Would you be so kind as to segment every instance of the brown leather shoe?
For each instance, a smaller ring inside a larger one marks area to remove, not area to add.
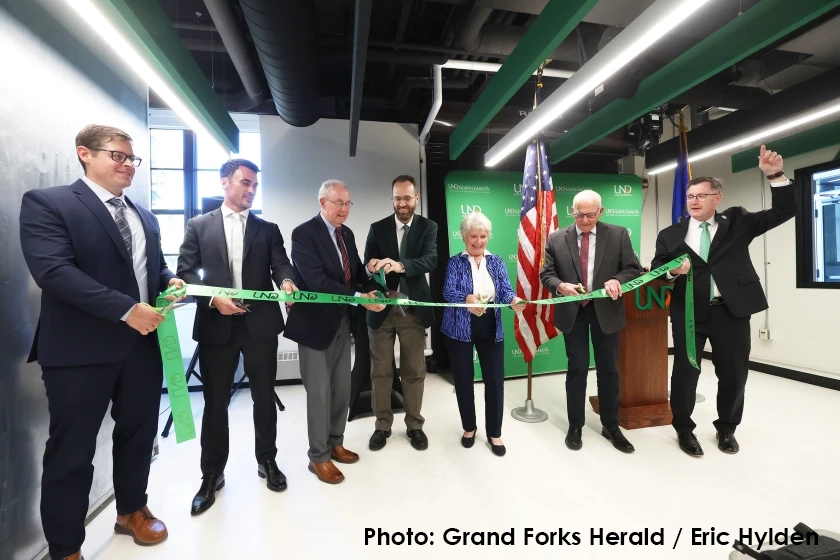
[[[346,478],[330,460],[328,460],[322,463],[313,463],[311,460],[308,467],[309,471],[315,474],[323,482],[331,484],[336,484],[341,482]]]
[[[116,533],[132,536],[136,544],[143,546],[150,546],[158,544],[167,538],[168,532],[165,524],[151,513],[148,507],[144,507],[139,510],[129,515],[118,515],[114,529]]]
[[[331,456],[335,461],[346,464],[356,463],[359,459],[359,455],[353,452],[348,450],[341,445],[332,447],[331,452]]]
[[[69,556],[64,557],[62,560],[84,560],[84,559],[83,555],[82,557],[80,551],[77,551],[77,552]]]

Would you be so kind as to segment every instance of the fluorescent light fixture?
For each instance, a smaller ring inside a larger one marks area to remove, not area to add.
[[[471,71],[498,72],[502,65],[498,63],[478,62],[451,59],[442,65],[443,68],[469,70]],[[575,73],[571,71],[552,69],[547,68],[543,70],[543,76],[562,78],[569,78]],[[538,75],[535,71],[533,75]]]
[[[91,0],[67,0],[67,2],[94,31],[110,46],[120,59],[126,61],[128,66],[138,74],[162,99],[165,103],[183,119],[187,126],[200,135],[205,135],[226,153],[230,153],[229,149],[219,142],[215,135],[211,134],[207,129],[179,97],[147,62],[134,47]]]
[[[840,112],[840,100],[836,100],[781,122],[742,136],[691,156],[687,160],[692,163],[709,157],[740,148],[747,148],[761,142],[781,132],[795,128]],[[676,168],[678,163],[674,162],[649,170],[648,175],[656,175]]]
[[[633,21],[586,64],[562,85],[526,118],[485,154],[485,165],[492,168],[517,148],[533,139],[539,131],[556,119],[622,68],[711,0],[658,0]]]
[[[434,122],[448,127],[452,127],[453,125],[450,123],[443,121],[435,119]]]

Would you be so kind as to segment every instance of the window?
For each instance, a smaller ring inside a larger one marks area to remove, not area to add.
[[[223,196],[219,174],[222,163],[231,157],[247,159],[261,167],[259,132],[240,132],[240,153],[232,155],[224,151],[208,139],[196,136],[191,130],[152,128],[150,134],[151,209],[160,222],[162,247],[168,266],[174,271],[187,220],[201,213],[201,198]],[[252,209],[255,214],[261,214],[261,192],[258,188]]]
[[[834,161],[795,171],[800,193],[801,212],[797,216],[797,286],[808,288],[840,288],[840,162]]]

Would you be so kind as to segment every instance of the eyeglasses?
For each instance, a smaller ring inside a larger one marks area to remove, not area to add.
[[[691,195],[687,195],[686,198],[687,202],[691,202],[695,200],[702,202],[708,197],[711,196],[715,196],[719,193],[704,193],[706,194]]]
[[[343,208],[347,207],[348,208],[352,206],[353,202],[334,201],[329,199],[325,199],[327,200],[339,208]]]
[[[109,152],[113,161],[120,163],[124,163],[128,158],[134,167],[138,167],[143,159],[133,155],[126,154],[122,152],[118,151],[95,148],[90,148],[91,151],[98,151]]]
[[[403,202],[407,204],[411,202],[411,201],[415,199],[416,195],[415,196],[395,197],[391,198],[393,202],[398,204],[401,202]]]
[[[585,218],[592,219],[596,218],[599,214],[599,212],[587,213],[578,213],[576,212],[572,215],[577,219],[581,219]]]

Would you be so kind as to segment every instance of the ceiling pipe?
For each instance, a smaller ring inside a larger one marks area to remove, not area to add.
[[[258,105],[266,98],[267,94],[263,81],[260,77],[254,64],[251,59],[243,36],[237,24],[233,13],[227,0],[204,0],[206,8],[234,66],[252,103],[249,107],[240,107],[239,110],[245,110]]]
[[[467,70],[496,73],[502,65],[497,63],[478,62],[459,60],[449,60],[442,65],[434,65],[434,90],[432,107],[428,116],[424,127],[419,136],[420,145],[426,145],[431,127],[439,111],[442,104],[442,92],[443,88],[442,79],[442,68],[458,68]],[[543,69],[543,76],[563,78],[570,78],[574,73],[569,71],[550,69]],[[538,73],[534,71],[534,76]]]
[[[442,65],[433,65],[434,82],[433,95],[433,103],[429,114],[425,124],[419,136],[419,141],[422,146],[426,145],[432,125],[442,104]]]
[[[317,21],[316,3],[308,0],[239,0],[259,57],[278,114],[288,124],[298,127],[308,127],[320,119],[320,81],[317,36]]]

